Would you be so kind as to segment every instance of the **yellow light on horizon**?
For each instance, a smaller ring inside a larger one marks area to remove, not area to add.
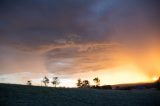
[[[133,64],[129,64],[127,65],[126,65],[118,67],[112,69],[104,70],[99,73],[101,73],[100,78],[101,78],[101,82],[102,86],[104,84],[108,84],[112,85],[116,84],[131,83],[149,82],[152,80],[144,73],[143,72],[142,70],[137,67],[135,67],[137,66]]]
[[[156,77],[155,75],[152,79],[153,81],[157,81],[158,79],[157,75]]]

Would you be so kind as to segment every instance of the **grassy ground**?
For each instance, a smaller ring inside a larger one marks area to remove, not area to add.
[[[57,88],[57,89],[49,87],[38,87],[30,86],[14,85],[0,84],[0,106],[160,106],[160,91],[152,90],[132,90],[128,91],[112,90],[106,90],[86,89],[81,89]]]

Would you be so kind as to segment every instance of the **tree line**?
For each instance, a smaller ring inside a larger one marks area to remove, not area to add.
[[[51,82],[53,85],[55,87],[60,84],[59,78],[57,77],[53,77]],[[45,85],[43,86],[48,86],[48,85],[50,82],[49,78],[45,76],[41,82],[41,87],[43,83]],[[29,80],[28,82],[27,80],[27,85],[31,86],[32,84],[33,83]]]
[[[90,82],[87,80],[83,80],[83,81],[80,79],[78,79],[76,85],[78,86],[76,87],[82,88],[86,88],[90,87]],[[96,87],[100,86],[100,79],[97,77],[96,76],[93,80],[95,84],[94,87]]]
[[[89,81],[87,80],[81,80],[80,77],[77,81],[76,86],[79,88],[98,88],[107,89],[111,89],[113,88],[109,85],[100,86],[100,79],[97,77],[96,77],[93,79],[94,85],[91,86]],[[43,86],[48,86],[49,83],[53,83],[51,84],[55,87],[60,84],[59,78],[57,77],[53,77],[51,82],[48,77],[45,76],[41,82],[41,87],[43,83],[45,85]],[[154,88],[158,89],[159,91],[160,89],[160,76],[158,80],[154,82]],[[28,82],[27,80],[27,85],[31,86],[32,84],[33,83],[29,80]]]
[[[76,84],[78,88],[85,88],[90,87],[90,82],[87,80],[83,80],[83,82],[80,78],[78,79]],[[60,84],[59,78],[57,77],[53,77],[51,82],[53,85],[55,87]],[[41,87],[43,83],[45,85],[43,86],[48,86],[48,85],[50,82],[49,78],[45,76],[41,82]],[[94,86],[96,87],[100,86],[100,79],[97,77],[96,76],[93,80],[95,84]],[[27,85],[31,86],[32,84],[33,83],[29,80],[28,82],[27,80]]]

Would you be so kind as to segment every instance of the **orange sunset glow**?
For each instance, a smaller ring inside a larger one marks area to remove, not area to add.
[[[134,1],[130,0],[126,1],[115,0],[111,1],[105,0],[99,1],[97,0],[85,2],[80,0],[80,1],[67,2],[63,3],[58,1],[52,2],[41,2],[43,1],[26,2],[28,1],[11,3],[7,2],[3,2],[0,20],[0,83],[7,83],[26,84],[26,80],[31,80],[34,85],[41,85],[43,77],[46,76],[50,79],[55,76],[59,78],[61,83],[58,86],[65,87],[76,87],[76,83],[78,78],[89,80],[92,86],[94,83],[92,78],[99,77],[101,81],[100,85],[110,85],[132,83],[155,82],[160,77],[160,34],[159,7],[156,2],[146,1]]]

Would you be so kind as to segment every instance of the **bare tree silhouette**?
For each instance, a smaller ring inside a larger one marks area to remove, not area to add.
[[[90,82],[87,80],[83,80],[82,85],[82,87],[86,88],[90,87]]]
[[[100,84],[100,79],[97,77],[96,76],[93,80],[95,84],[95,87],[98,87]]]
[[[29,80],[28,82],[27,80],[27,85],[31,86],[32,84],[33,83]]]
[[[60,82],[58,78],[59,77],[53,77],[53,79],[52,84],[56,87]]]
[[[159,91],[160,90],[160,76],[156,82],[156,87]]]
[[[42,81],[46,87],[49,83],[49,79],[45,76],[43,79],[43,81]]]
[[[77,84],[77,87],[80,87],[78,88],[82,87],[82,82],[80,78],[77,80],[76,86]]]

